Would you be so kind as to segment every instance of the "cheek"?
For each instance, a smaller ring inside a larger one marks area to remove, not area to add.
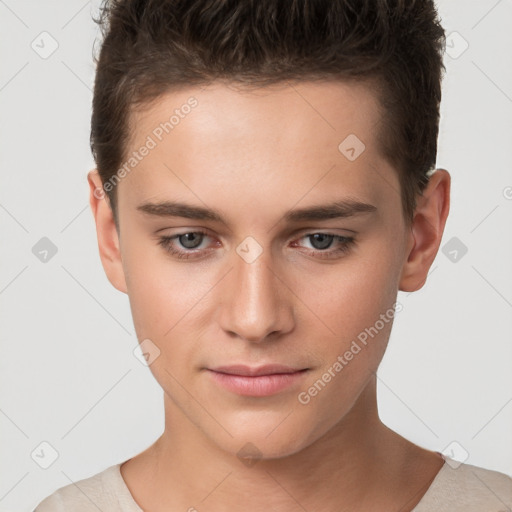
[[[313,380],[324,377],[330,392],[325,393],[325,398],[332,393],[339,393],[344,396],[355,396],[371,374],[376,371],[385,351],[395,315],[393,307],[396,301],[398,281],[398,268],[395,248],[381,244],[357,257],[353,257],[328,268],[320,278],[315,280],[308,276],[301,276],[302,295],[314,315],[309,314],[307,322],[307,339],[311,340],[308,349],[321,356],[322,364]],[[317,387],[323,389],[321,382]]]
[[[325,332],[340,340],[352,339],[365,329],[373,325],[395,302],[398,288],[398,267],[393,248],[377,247],[373,250],[365,251],[364,255],[356,255],[335,265],[326,267],[321,274],[316,272],[315,276],[301,272],[297,286],[304,301],[311,311],[310,324],[315,324]]]
[[[207,293],[209,286],[204,275],[196,275],[186,263],[172,262],[167,257],[164,250],[157,243],[146,240],[136,243],[137,238],[132,234],[133,242],[124,247],[123,262],[131,310],[136,331],[139,339],[154,337],[157,344],[168,344],[197,312],[202,297]]]

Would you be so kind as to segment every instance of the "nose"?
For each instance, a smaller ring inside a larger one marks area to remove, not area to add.
[[[269,250],[264,250],[255,261],[249,263],[236,253],[232,256],[234,268],[228,273],[226,282],[220,291],[222,295],[219,321],[222,328],[232,336],[254,343],[259,343],[270,340],[275,340],[281,335],[291,331],[294,326],[292,295],[286,284],[285,279],[273,267]]]

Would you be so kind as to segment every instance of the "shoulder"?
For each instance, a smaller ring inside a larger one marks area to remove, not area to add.
[[[120,464],[116,464],[90,477],[83,479],[60,488],[37,505],[34,512],[61,512],[73,510],[73,512],[96,512],[100,510],[108,510],[114,512],[138,512],[140,508],[134,508],[134,503],[125,486],[120,473]]]
[[[502,473],[467,464],[460,464],[447,458],[445,463],[439,472],[426,493],[412,512],[446,511],[483,512],[501,512],[510,510],[512,506],[512,478]]]

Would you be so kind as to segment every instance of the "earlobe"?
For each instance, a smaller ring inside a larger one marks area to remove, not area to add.
[[[440,245],[449,211],[450,201],[450,185],[451,179],[447,170],[437,169],[431,176],[428,184],[423,193],[418,199],[410,232],[406,257],[407,258],[403,266],[398,290],[411,292],[418,290],[425,284],[429,270],[437,254]]]
[[[99,251],[101,262],[108,279],[115,288],[122,292],[127,293],[126,279],[122,262],[119,238],[111,208],[107,196],[102,187],[102,182],[97,170],[95,169],[89,172],[87,176],[90,189],[89,202],[95,221]]]

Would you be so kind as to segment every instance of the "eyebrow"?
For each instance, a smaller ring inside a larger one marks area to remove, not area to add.
[[[293,223],[301,221],[319,221],[337,218],[346,218],[355,216],[360,214],[376,212],[377,208],[373,205],[356,200],[350,199],[344,199],[323,205],[319,205],[298,209],[293,209],[287,212],[282,218],[288,223]],[[198,206],[194,206],[179,202],[171,201],[164,201],[156,203],[147,202],[137,206],[137,210],[155,217],[179,217],[196,220],[205,220],[225,223],[225,221],[220,213],[213,209]]]

